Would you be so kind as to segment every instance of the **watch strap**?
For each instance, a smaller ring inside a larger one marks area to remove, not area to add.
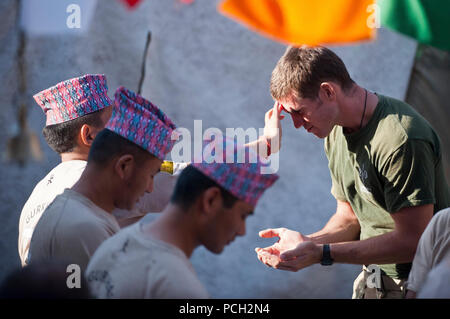
[[[323,251],[322,258],[320,263],[324,266],[328,266],[332,265],[334,260],[331,258],[330,245],[328,244],[324,244],[323,247]]]

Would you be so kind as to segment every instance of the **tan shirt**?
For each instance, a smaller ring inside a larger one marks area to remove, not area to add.
[[[79,179],[86,166],[87,161],[77,160],[62,162],[53,169],[37,184],[23,208],[20,216],[19,225],[18,248],[20,258],[23,267],[27,264],[28,253],[33,232],[44,211],[50,203],[52,203],[56,196],[63,193],[64,189],[72,187]]]
[[[103,243],[93,256],[87,268],[86,275],[92,294],[99,298],[136,298],[140,299],[149,298],[155,299],[178,298],[186,299],[201,298],[209,298],[209,295],[199,280],[191,263],[185,254],[177,247],[159,240],[150,238],[141,232],[141,223],[139,222],[123,230]]]
[[[31,263],[52,259],[56,259],[69,264],[77,264],[85,271],[90,258],[101,243],[113,235],[120,230],[120,228],[114,216],[100,208],[87,198],[79,193],[66,188],[63,194],[57,196],[53,202],[47,208],[42,215],[34,231],[30,246],[29,257]]]
[[[429,272],[444,260],[450,258],[450,207],[435,214],[422,235],[417,248],[412,267],[407,284],[407,289],[415,292],[419,292],[426,279]]]
[[[43,212],[52,201],[67,188],[71,188],[79,179],[87,164],[87,161],[77,160],[73,160],[60,163],[51,171],[37,184],[22,210],[19,223],[18,250],[22,265],[25,266],[27,262],[28,253],[33,232]],[[154,189],[152,193],[145,193],[132,210],[114,209],[113,214],[120,225],[129,224],[129,221],[141,217],[150,212],[160,212],[168,203],[178,175],[188,165],[184,163],[174,163],[173,174],[162,173],[155,176]]]

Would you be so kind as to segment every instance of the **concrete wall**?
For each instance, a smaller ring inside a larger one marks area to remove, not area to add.
[[[203,119],[203,128],[216,127],[224,131],[228,127],[263,127],[265,111],[273,105],[269,92],[270,74],[275,64],[284,51],[285,46],[265,38],[218,14],[215,8],[218,1],[197,0],[190,6],[179,5],[174,1],[146,1],[135,11],[129,12],[117,1],[99,0],[93,22],[85,35],[33,37],[29,39],[26,54],[28,72],[29,122],[30,128],[39,134],[45,122],[42,112],[31,98],[32,94],[65,79],[87,73],[103,73],[107,75],[111,98],[119,84],[136,91],[140,74],[140,66],[147,30],[152,31],[143,95],[162,108],[179,126],[193,129],[193,120]],[[218,257],[201,248],[197,249],[191,261],[213,298],[351,298],[352,281],[359,271],[360,266],[336,265],[328,268],[316,266],[294,273],[269,269],[257,260],[254,248],[269,245],[275,240],[260,239],[257,235],[259,230],[269,227],[287,227],[308,234],[320,229],[335,211],[335,201],[330,194],[331,183],[322,141],[302,130],[295,130],[287,117],[283,129],[283,148],[280,154],[280,180],[268,191],[247,223],[247,235],[238,239]],[[332,48],[343,58],[352,76],[357,82],[371,90],[399,98],[404,98],[415,49],[415,42],[386,30],[380,30],[378,38],[375,42]],[[17,253],[17,226],[21,208],[37,182],[59,161],[41,137],[45,158],[43,162],[32,162],[24,167],[9,163],[1,164],[0,207],[0,280],[20,262]],[[0,146],[3,151],[7,137],[15,130],[13,124],[17,111],[12,99],[16,91],[17,71],[13,59],[17,45],[17,29],[14,16],[14,0],[3,0],[0,5],[1,46],[6,50],[0,51],[0,75],[4,83],[0,88],[0,122],[4,131]]]

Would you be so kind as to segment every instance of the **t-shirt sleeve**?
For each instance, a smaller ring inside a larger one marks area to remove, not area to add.
[[[436,157],[429,143],[421,140],[409,140],[388,157],[381,170],[384,186],[384,194],[386,209],[389,213],[394,213],[405,207],[417,206],[435,203],[435,167]]]
[[[329,169],[332,182],[331,193],[335,198],[336,200],[347,201],[344,191],[340,184],[338,183],[336,178],[334,176],[331,167],[333,159],[330,154],[330,149],[331,139],[334,138],[330,132],[330,136],[326,137],[324,141],[324,150],[329,162]]]
[[[335,198],[337,200],[344,201],[348,201],[343,190],[341,186],[336,180],[333,176],[332,172],[330,175],[331,175],[332,182],[331,193]]]

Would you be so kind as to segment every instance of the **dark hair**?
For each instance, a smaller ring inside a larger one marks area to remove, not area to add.
[[[177,180],[170,202],[180,206],[185,210],[192,206],[198,197],[209,188],[213,187],[217,187],[220,189],[225,209],[226,208],[231,208],[238,199],[233,195],[223,188],[213,180],[202,173],[191,165],[189,165],[182,171]]]
[[[318,95],[320,84],[326,81],[332,81],[338,83],[345,92],[352,87],[354,83],[349,74],[342,60],[332,51],[324,47],[313,47],[304,46],[300,47],[288,47],[286,51],[277,64],[272,73],[270,87],[271,95],[276,101],[285,98],[291,94],[298,98],[308,98],[315,99]]]
[[[139,146],[116,133],[110,130],[105,128],[97,134],[90,149],[87,162],[102,165],[106,164],[113,158],[127,154],[131,154],[139,164],[150,157],[154,157],[153,155]]]
[[[105,108],[100,110],[83,116],[72,120],[61,123],[47,126],[43,128],[42,133],[48,145],[56,152],[60,154],[70,152],[76,147],[76,137],[79,132],[81,128],[84,124],[99,128],[105,125],[101,119],[101,115]]]

